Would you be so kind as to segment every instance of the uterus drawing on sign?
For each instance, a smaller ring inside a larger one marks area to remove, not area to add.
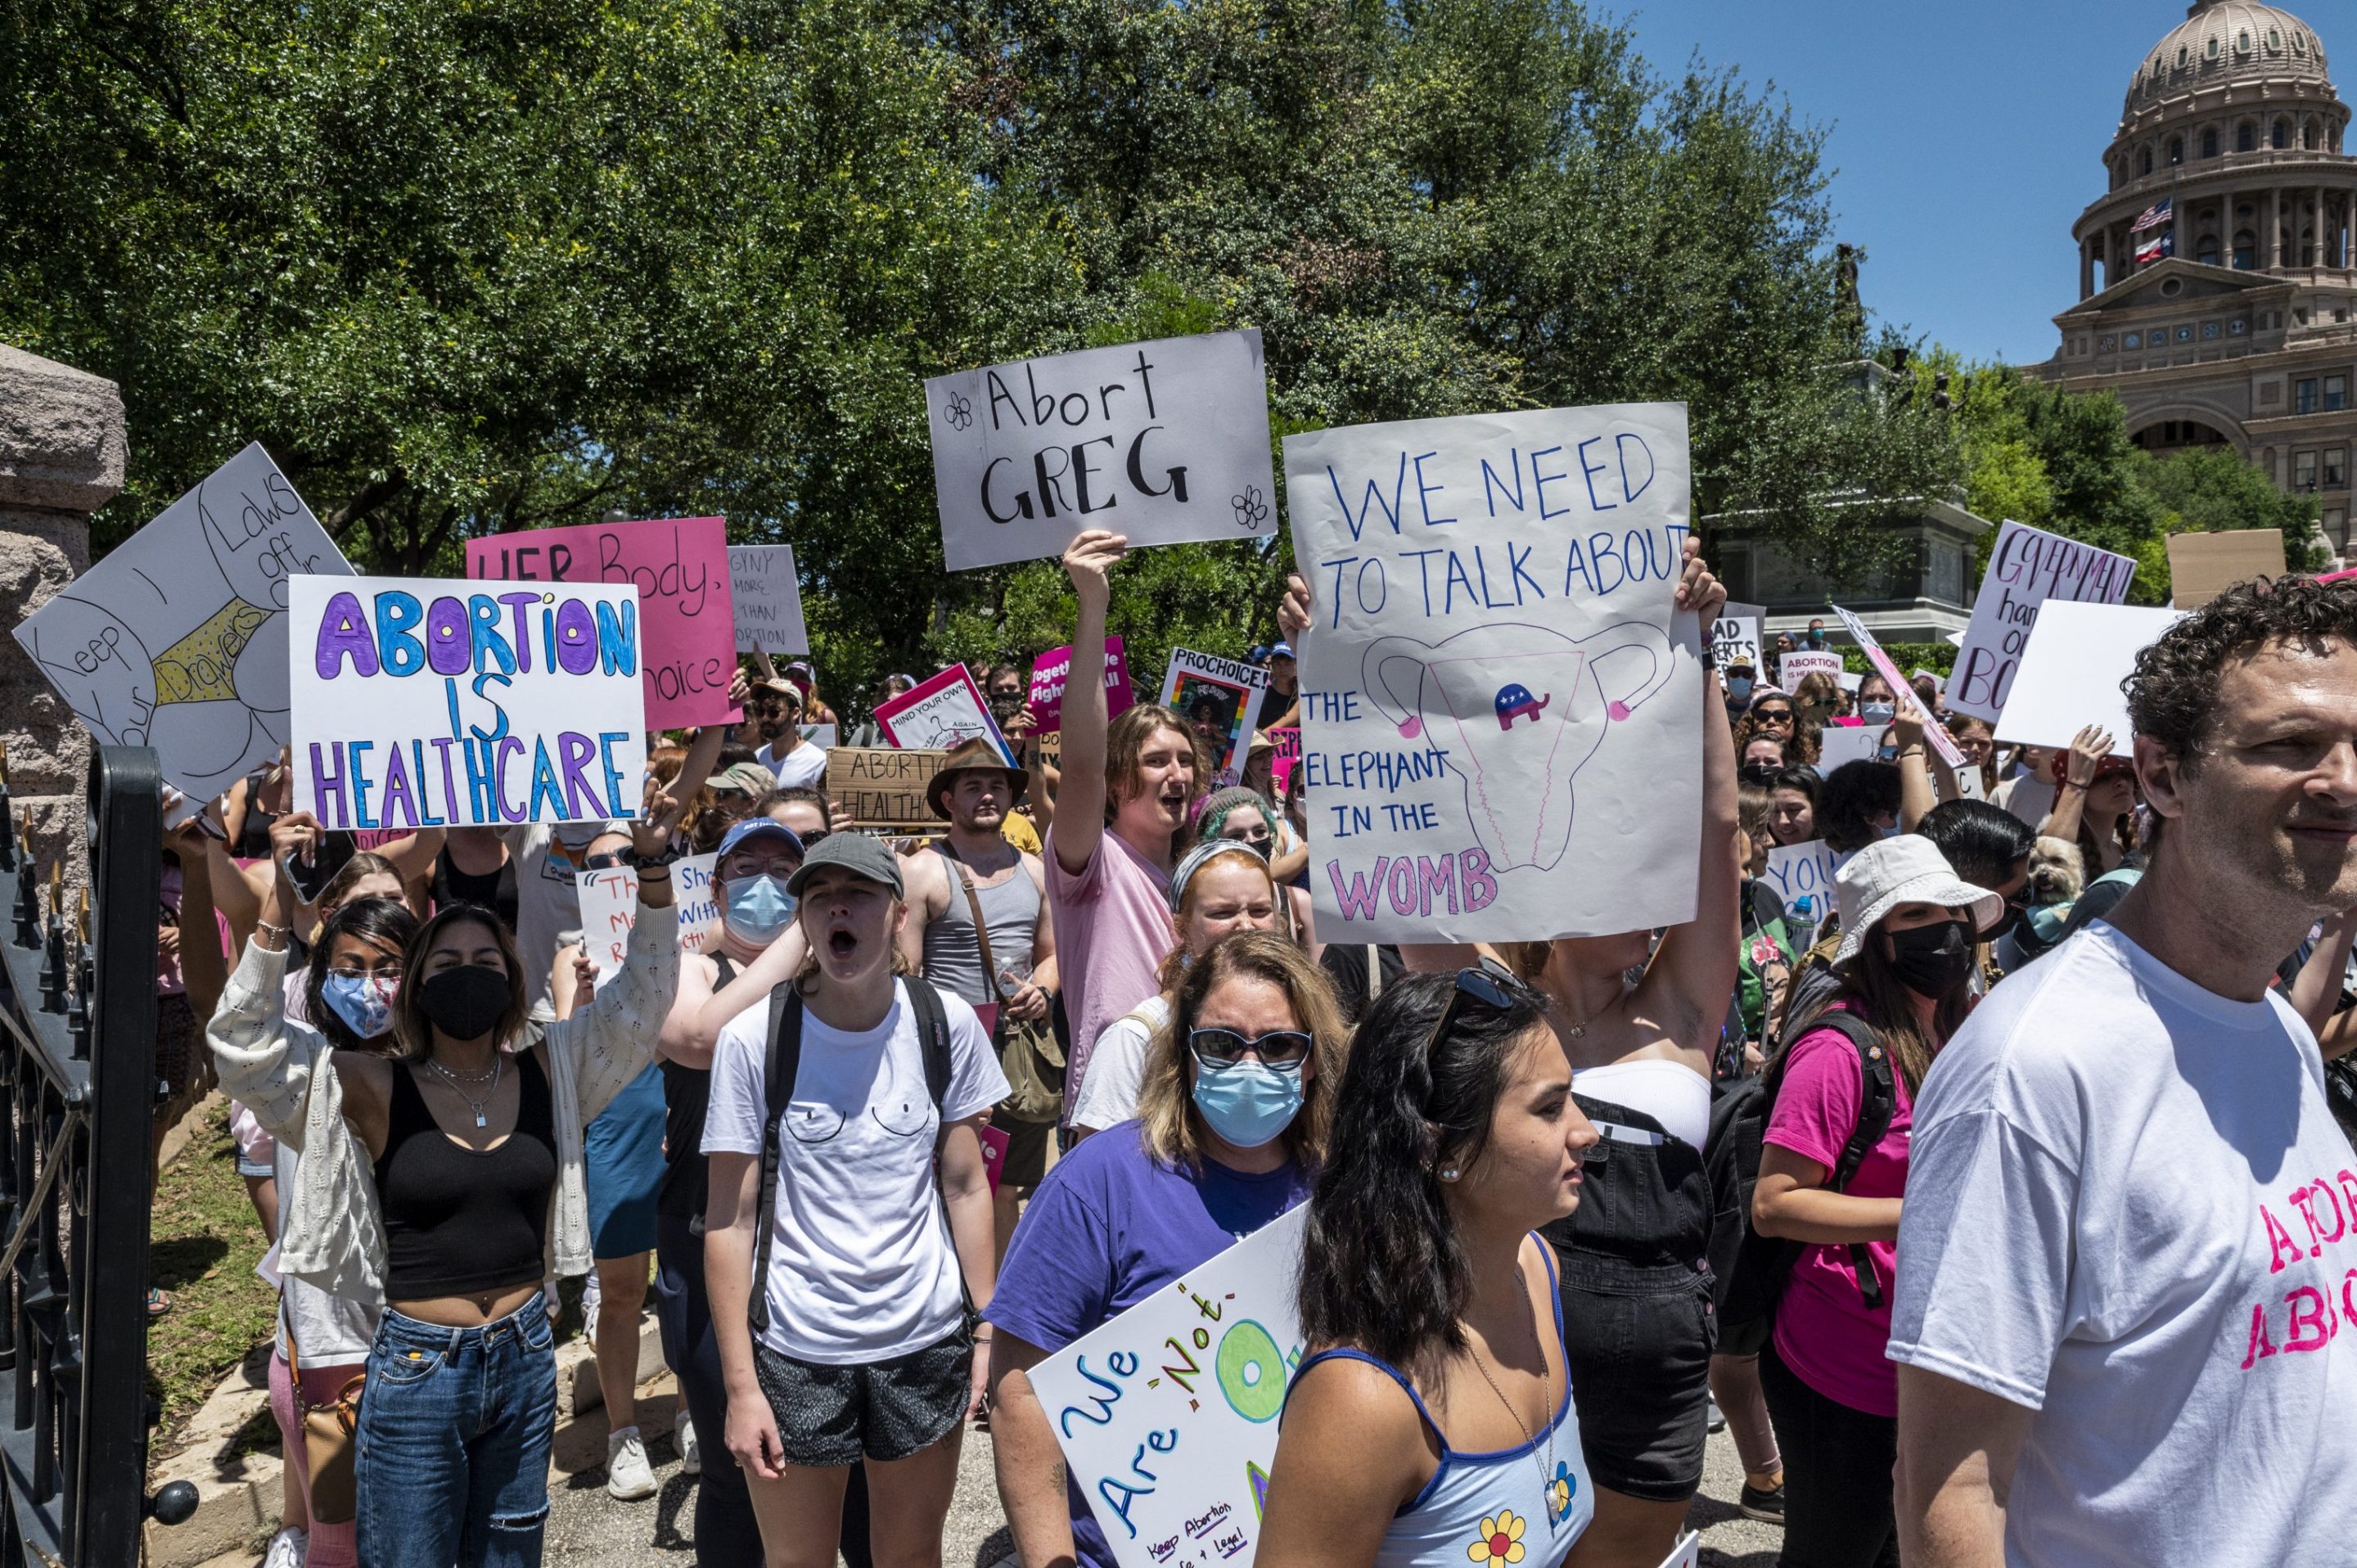
[[[1574,777],[1597,753],[1613,724],[1625,719],[1668,683],[1674,668],[1671,645],[1660,628],[1629,621],[1577,639],[1544,627],[1521,623],[1494,624],[1464,630],[1435,645],[1395,635],[1375,640],[1361,656],[1361,689],[1406,740],[1421,739],[1446,754],[1446,765],[1461,779],[1469,824],[1495,870],[1555,867],[1567,849],[1575,814]]]

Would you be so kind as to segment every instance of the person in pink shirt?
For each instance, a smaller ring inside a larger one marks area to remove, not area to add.
[[[1935,1052],[1964,1020],[1976,942],[2005,913],[2000,895],[1961,880],[1930,840],[1912,834],[1878,841],[1857,853],[1835,874],[1843,939],[1834,961],[1841,990],[1812,1021],[1800,1026],[1768,1070],[1772,1101],[1753,1203],[1753,1227],[1761,1234],[1803,1242],[1777,1308],[1770,1348],[1760,1358],[1760,1376],[1785,1466],[1785,1563],[1817,1568],[1896,1568],[1900,1560],[1890,1473],[1897,1455],[1897,1369],[1886,1358],[1913,1100]],[[1842,1180],[1853,1139],[1871,1134],[1877,1122],[1883,1127]],[[1832,1020],[1850,1021],[1856,1038]]]
[[[1140,703],[1109,724],[1102,682],[1068,682],[1061,716],[1061,774],[1046,857],[1048,897],[1059,939],[1060,978],[1071,1041],[1064,1094],[1066,1121],[1076,1104],[1096,1038],[1103,1027],[1159,992],[1157,967],[1176,940],[1167,897],[1169,876],[1199,783],[1210,771],[1191,731],[1177,714],[1163,707]],[[1102,667],[1109,594],[1108,571],[1126,553],[1125,536],[1094,529],[1079,534],[1062,557],[1079,604],[1071,667],[1083,671]]]

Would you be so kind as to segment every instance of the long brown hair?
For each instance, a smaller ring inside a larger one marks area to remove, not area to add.
[[[1110,826],[1120,805],[1143,789],[1142,752],[1154,735],[1167,728],[1186,741],[1193,758],[1195,789],[1203,794],[1212,774],[1211,765],[1192,728],[1173,710],[1157,704],[1136,703],[1111,721],[1106,736],[1106,790],[1104,807],[1104,822]]]
[[[415,1063],[430,1057],[433,1030],[423,1011],[424,965],[443,931],[459,924],[472,924],[490,932],[506,971],[511,998],[491,1032],[495,1047],[520,1040],[527,1013],[526,990],[522,966],[511,935],[498,917],[474,905],[456,904],[444,908],[417,929],[403,953],[403,979],[392,1006],[392,1031],[400,1059]]]
[[[1919,1090],[1934,1054],[1961,1026],[1970,1008],[1969,985],[1961,983],[1937,1003],[1929,1036],[1919,1025],[1911,1000],[1912,996],[1882,950],[1885,924],[1879,922],[1863,937],[1856,955],[1834,971],[1842,983],[1840,990],[1810,1017],[1785,1029],[1779,1057],[1813,1028],[1835,1002],[1847,1001],[1889,1052],[1911,1099]]]

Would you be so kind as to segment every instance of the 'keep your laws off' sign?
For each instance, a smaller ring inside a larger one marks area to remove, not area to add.
[[[1276,526],[1262,336],[1253,328],[1092,349],[974,370],[927,381],[926,394],[946,564],[953,571],[1059,555],[1082,531],[1101,528],[1125,534],[1133,546],[1270,536]]]
[[[1687,420],[1684,404],[1636,404],[1505,413],[1330,429],[1286,439],[1285,452],[1296,558],[1313,596],[1313,625],[1302,642],[1303,778],[1315,812],[1311,879],[1323,937],[1340,942],[1532,940],[1683,923],[1695,913],[1704,685],[1697,617],[1673,610],[1690,508]]]

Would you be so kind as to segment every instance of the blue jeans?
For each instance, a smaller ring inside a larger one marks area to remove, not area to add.
[[[547,1505],[546,1480],[555,1419],[554,1334],[537,1293],[513,1313],[490,1324],[464,1329],[431,1325],[386,1309],[370,1358],[357,1434],[358,1545],[360,1561],[372,1568],[532,1568],[541,1563]]]

